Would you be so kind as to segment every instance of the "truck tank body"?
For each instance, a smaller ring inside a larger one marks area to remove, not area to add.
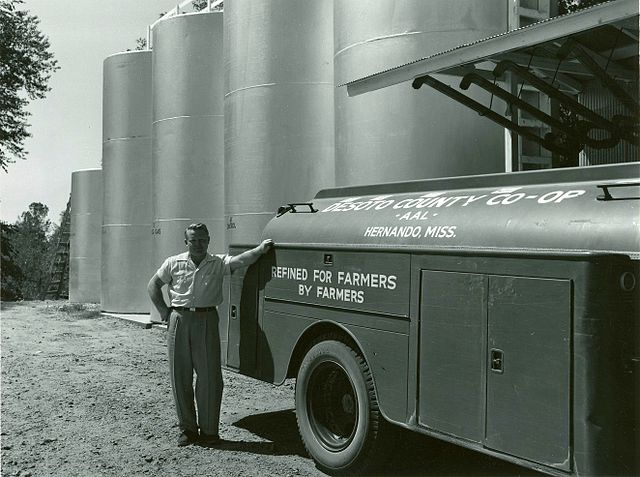
[[[355,97],[348,97],[346,88],[336,88],[335,95],[336,184],[340,186],[428,178],[499,172],[504,171],[504,130],[498,126],[436,91],[423,88],[417,91],[407,82]],[[507,31],[507,2],[503,0],[478,1],[470,0],[392,0],[388,2],[337,0],[334,7],[335,83],[339,85],[479,39]],[[460,78],[449,76],[435,75],[441,80],[457,89]],[[491,96],[471,91],[473,98],[487,106],[491,101]],[[498,104],[494,97],[492,106],[498,110],[504,109],[504,104]]]
[[[308,201],[313,190],[334,184],[333,78],[332,15],[333,2],[305,0],[236,0],[225,4],[224,21],[225,75],[225,214],[228,243],[256,243],[266,223],[284,200]]]
[[[151,195],[152,172],[151,157],[151,121],[152,115],[151,86],[151,51],[138,51],[114,54],[104,60],[103,119],[103,177],[104,181],[101,309],[106,312],[119,313],[149,313],[149,302],[146,286],[153,271],[151,256],[151,228],[152,224]]]
[[[414,430],[556,476],[639,475],[640,430],[638,389],[640,337],[640,163],[424,180],[320,190],[309,207],[296,207],[269,221],[263,235],[273,239],[277,247],[244,282],[256,284],[246,303],[233,296],[231,302],[245,322],[230,327],[229,344],[232,369],[278,384],[286,378],[294,347],[318,325],[348,331],[371,369],[381,413],[388,419]],[[242,346],[249,336],[258,347]]]
[[[640,208],[637,200],[597,200],[605,195],[601,185],[621,184],[640,175],[639,162],[613,166],[594,166],[583,169],[569,169],[535,173],[501,174],[404,182],[321,190],[312,202],[318,213],[288,213],[273,220],[265,230],[265,237],[272,237],[276,243],[289,242],[287,237],[295,236],[298,244],[310,243],[338,247],[347,244],[364,248],[425,251],[519,252],[625,253],[637,259],[640,246]],[[614,197],[626,198],[637,192],[637,187],[624,187],[613,185],[610,190]],[[295,227],[295,235],[287,226],[288,222]],[[575,178],[584,178],[579,185]]]
[[[72,172],[71,197],[71,222],[69,268],[69,298],[70,302],[87,303],[100,303],[101,277],[103,185],[102,169],[86,169]]]
[[[157,24],[154,29],[153,54],[153,206],[154,214],[153,237],[153,266],[157,269],[167,257],[185,251],[184,230],[189,224],[200,222],[206,224],[211,236],[210,253],[224,253],[224,139],[222,51],[223,13],[216,12],[190,14],[172,17]],[[152,320],[157,312],[152,307]]]

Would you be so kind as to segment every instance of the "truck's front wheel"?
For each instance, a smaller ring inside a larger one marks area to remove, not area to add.
[[[328,473],[359,473],[376,464],[383,458],[382,439],[386,423],[380,413],[370,370],[364,358],[350,346],[335,339],[325,339],[312,346],[303,360],[298,373],[295,396],[298,425],[302,439],[309,453],[321,469]]]

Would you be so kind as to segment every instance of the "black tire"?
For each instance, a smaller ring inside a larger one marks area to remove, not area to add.
[[[320,469],[329,474],[358,474],[379,465],[386,455],[383,440],[387,424],[380,413],[370,370],[364,358],[350,346],[334,337],[327,337],[312,346],[302,361],[297,377],[295,395],[296,413],[300,435],[308,452]]]

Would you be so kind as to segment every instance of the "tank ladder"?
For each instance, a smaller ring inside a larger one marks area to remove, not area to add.
[[[62,217],[56,250],[53,259],[50,270],[48,285],[44,294],[44,299],[68,299],[69,258],[70,230],[70,211],[71,205],[70,198]]]

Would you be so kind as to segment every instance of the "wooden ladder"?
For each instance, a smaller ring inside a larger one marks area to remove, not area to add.
[[[69,258],[70,230],[70,211],[71,205],[69,199],[61,221],[60,231],[56,248],[50,270],[48,285],[44,295],[44,299],[68,299]]]

